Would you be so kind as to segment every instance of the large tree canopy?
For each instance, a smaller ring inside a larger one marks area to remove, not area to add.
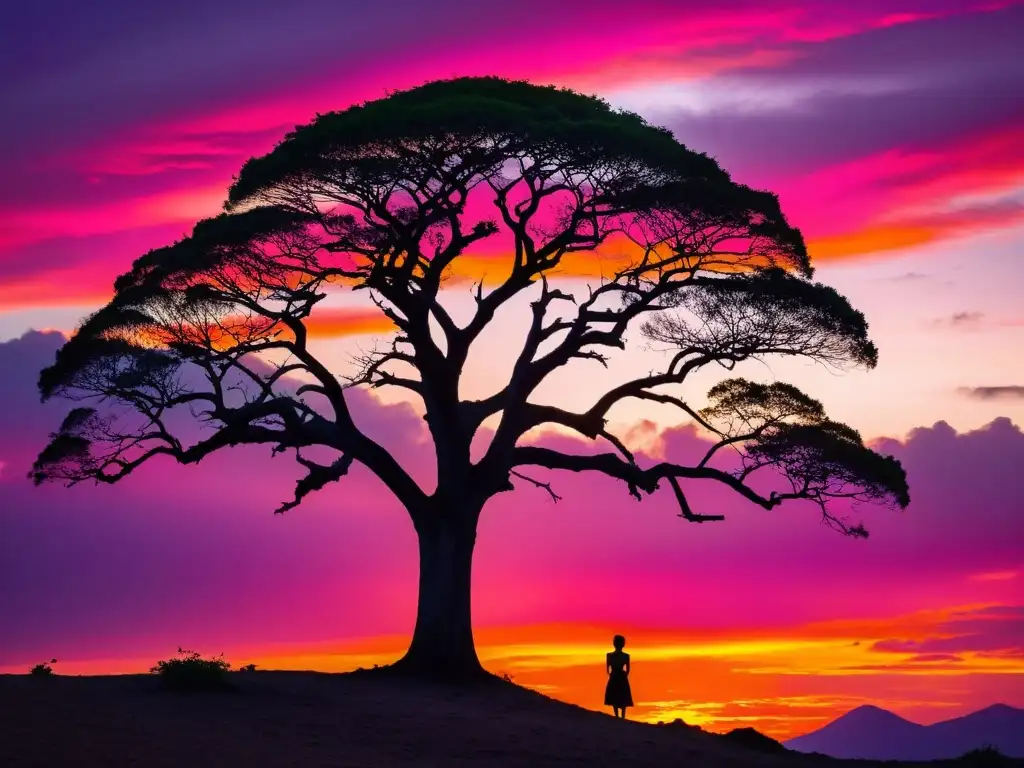
[[[548,489],[527,467],[596,472],[619,479],[637,499],[666,487],[688,521],[719,519],[691,508],[685,487],[693,480],[716,480],[767,510],[794,498],[816,503],[827,521],[847,534],[866,535],[832,506],[853,500],[907,506],[908,490],[900,464],[867,448],[855,430],[827,419],[821,404],[791,386],[729,378],[712,389],[702,410],[689,406],[687,381],[697,370],[779,355],[800,356],[835,366],[877,364],[864,317],[833,289],[815,282],[802,235],[785,219],[775,195],[736,183],[715,161],[680,144],[670,132],[572,91],[489,78],[466,78],[434,83],[322,116],[288,134],[269,154],[247,161],[229,191],[225,214],[198,223],[190,237],[142,256],[116,283],[112,302],[85,321],[40,379],[41,392],[88,402],[72,411],[34,466],[34,479],[116,481],[158,454],[191,464],[223,446],[254,443],[294,454],[308,472],[282,510],[344,475],[356,461],[377,475],[407,508],[421,539],[421,603],[411,655],[454,669],[462,663],[435,647],[469,638],[469,565],[477,518],[486,500],[522,479]],[[437,457],[437,487],[424,490],[380,444],[356,427],[343,390],[359,385],[402,389],[421,400]],[[670,404],[705,429],[715,444],[696,465],[640,464],[607,425],[607,414],[616,404],[632,398]],[[397,329],[388,346],[363,357],[352,371],[331,371],[308,347],[308,320],[325,297],[344,290],[365,291]],[[635,329],[667,351],[664,367],[611,388],[593,403],[539,403],[534,393],[549,376],[575,360],[606,365],[610,353],[624,348],[626,329]],[[472,348],[500,308],[524,292],[533,300],[508,383],[482,400],[460,397],[460,380]],[[445,282],[473,259],[487,258],[501,278],[475,284],[473,317],[456,323],[446,302]],[[549,280],[567,259],[596,258],[614,245],[616,266],[579,298]],[[553,426],[608,445],[604,452],[566,453],[529,440],[528,431]],[[486,421],[497,423],[482,458],[471,460],[470,443]],[[199,439],[186,440],[180,426],[198,420],[207,428]],[[753,481],[755,475],[778,480],[773,491]],[[714,460],[729,449],[728,467]]]

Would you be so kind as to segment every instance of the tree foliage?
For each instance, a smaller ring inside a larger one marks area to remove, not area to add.
[[[818,503],[827,521],[851,535],[865,532],[830,510],[836,499],[907,505],[909,491],[898,461],[872,452],[853,429],[828,420],[820,404],[792,386],[730,379],[713,388],[703,411],[690,406],[683,394],[693,373],[713,364],[727,368],[773,355],[799,356],[834,366],[877,364],[864,316],[834,290],[815,282],[802,235],[786,221],[775,195],[736,183],[713,159],[680,145],[670,132],[594,97],[492,77],[442,81],[324,115],[290,133],[270,153],[247,162],[230,188],[225,214],[198,223],[189,237],[141,256],[116,282],[112,302],[87,319],[40,378],[41,393],[86,401],[70,413],[34,466],[34,479],[117,481],[156,455],[190,464],[227,445],[262,444],[293,453],[308,472],[283,510],[345,475],[355,461],[371,469],[406,506],[418,526],[456,499],[477,507],[519,478],[554,491],[526,473],[526,466],[601,473],[622,480],[638,499],[667,483],[688,520],[718,519],[692,511],[684,489],[691,480],[717,480],[766,509],[793,498]],[[437,488],[427,494],[383,447],[355,426],[343,389],[359,385],[402,389],[422,400],[437,459]],[[606,424],[610,408],[631,398],[671,404],[705,428],[716,442],[700,464],[641,466]],[[310,351],[308,320],[327,296],[346,289],[365,292],[397,328],[388,346],[362,357],[356,369],[338,376]],[[552,373],[576,360],[604,364],[633,328],[667,350],[665,367],[612,388],[594,403],[572,410],[536,402],[534,392]],[[461,398],[459,384],[470,350],[501,307],[523,292],[532,296],[531,315],[507,385],[482,400]],[[474,286],[475,311],[467,323],[457,323],[446,306],[445,282],[462,273],[459,266],[488,243],[503,254],[501,280]],[[565,292],[548,280],[566,259],[598,254],[612,247],[626,256],[582,298]],[[608,444],[607,453],[570,454],[529,442],[528,431],[553,425]],[[470,461],[470,443],[486,419],[498,422],[483,459]],[[748,481],[763,469],[786,479],[786,489],[762,494]],[[174,429],[181,412],[209,428],[190,442]],[[307,448],[334,455],[323,463],[309,459]],[[728,449],[735,460],[726,468],[713,458]]]

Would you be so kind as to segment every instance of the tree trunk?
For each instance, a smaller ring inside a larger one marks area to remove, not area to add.
[[[471,570],[479,509],[470,511],[447,509],[438,510],[417,526],[419,540],[420,570],[417,620],[409,650],[397,665],[401,670],[415,675],[449,680],[479,677],[485,674],[476,654],[471,625]]]

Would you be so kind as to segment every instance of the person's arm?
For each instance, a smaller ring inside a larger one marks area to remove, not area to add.
[[[631,668],[630,665],[630,657],[627,653],[625,662],[625,673],[628,678],[630,671]]]
[[[610,654],[606,654],[606,675],[610,676],[612,672],[612,666],[610,656]]]

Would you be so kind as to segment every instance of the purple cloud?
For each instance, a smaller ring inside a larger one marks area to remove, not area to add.
[[[481,12],[467,4],[456,13],[417,11],[417,5],[403,2],[404,8],[389,8],[386,17],[382,6],[331,3],[324,0],[302,0],[286,5],[266,1],[211,3],[187,0],[172,7],[114,1],[95,8],[71,7],[56,16],[30,4],[21,4],[8,21],[8,30],[17,31],[0,61],[0,71],[7,73],[0,95],[15,113],[32,116],[33,120],[5,121],[0,133],[5,145],[16,150],[62,138],[66,132],[65,116],[73,112],[78,137],[103,135],[124,123],[149,121],[196,108],[196,104],[229,103],[308,82],[309,75],[336,67],[351,73],[377,54],[385,23],[392,46],[413,46],[422,35],[443,39],[448,28],[454,36],[482,23]]]
[[[1011,400],[1024,399],[1024,386],[1012,385],[1004,386],[990,386],[962,387],[957,390],[961,394],[975,399],[986,400],[1004,399]]]
[[[940,657],[928,660],[949,661],[949,657],[967,653],[981,653],[991,656],[1018,656],[1024,653],[1024,606],[994,606],[973,611],[956,613],[952,618],[936,627],[935,636],[921,640],[886,639],[872,644],[872,650],[887,653],[913,653],[918,655],[911,661],[932,657]]]
[[[775,174],[793,175],[894,148],[922,149],[958,144],[973,137],[1024,123],[1024,105],[1018,97],[1024,69],[1016,30],[1024,26],[1024,5],[993,12],[953,16],[882,28],[795,47],[796,55],[776,65],[735,70],[717,78],[713,88],[728,92],[730,83],[742,93],[778,92],[781,105],[738,109],[731,107],[704,113],[672,113],[670,106],[658,115],[684,143],[709,152],[726,164],[761,178]]]
[[[404,57],[419,63],[478,45],[483,49],[494,36],[526,29],[556,41],[561,33],[589,34],[603,29],[607,15],[620,10],[611,1],[548,3],[537,0],[484,6],[470,0],[441,0],[428,6],[413,0],[357,4],[315,0],[296,0],[287,4],[266,0],[231,0],[216,3],[188,0],[167,7],[117,0],[95,7],[69,7],[57,15],[23,2],[4,18],[11,40],[0,53],[0,100],[17,119],[0,124],[0,141],[11,158],[52,151],[52,145],[68,144],[68,118],[73,115],[74,143],[85,143],[129,127],[250,103],[275,95],[292,94],[331,83],[347,84],[393,65]],[[630,22],[638,25],[664,17],[666,7],[656,0],[632,7]],[[674,13],[703,8],[703,3],[673,3]],[[722,5],[740,10],[747,4],[740,0]],[[381,55],[381,44],[386,40],[387,54]]]
[[[793,47],[794,56],[770,68],[746,68],[740,74],[767,82],[805,78],[815,81],[824,77],[913,77],[924,83],[974,78],[977,73],[1015,72],[1023,65],[1015,54],[1017,25],[1024,20],[1024,7],[1019,3],[1006,4],[999,10],[988,4],[990,11],[971,12],[971,6],[980,11],[981,3],[949,2],[942,7],[934,3],[918,4],[918,10],[937,12],[937,17],[920,19],[912,23],[881,26],[850,35],[836,37],[823,42],[807,42]],[[892,9],[892,3],[880,3],[875,7]]]

